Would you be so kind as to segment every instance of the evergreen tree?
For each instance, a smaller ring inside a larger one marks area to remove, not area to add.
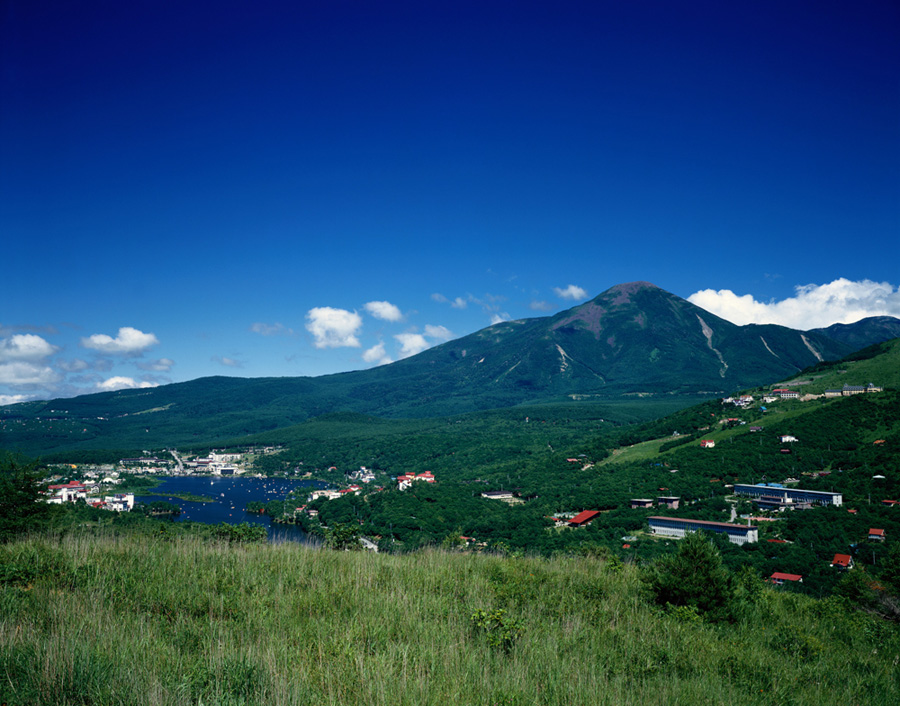
[[[677,554],[660,557],[649,570],[646,580],[654,594],[657,602],[662,605],[694,607],[699,613],[713,620],[727,618],[731,589],[730,575],[722,565],[721,555],[712,542],[701,533],[691,533],[680,542]]]

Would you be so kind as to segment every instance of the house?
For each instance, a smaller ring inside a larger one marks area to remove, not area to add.
[[[798,440],[795,436],[789,435],[781,435],[780,438],[781,443],[793,443],[798,441]]]
[[[748,430],[752,433],[759,432],[763,430],[763,427],[759,426],[751,426]]]
[[[885,499],[881,501],[883,505],[889,506],[894,507],[892,506],[900,505],[900,501],[889,499]]]
[[[653,507],[654,503],[652,499],[632,499],[630,502],[631,509],[644,509]]]
[[[310,493],[307,500],[308,502],[312,502],[321,497],[329,500],[341,497],[341,493],[339,491],[322,489],[323,490],[315,490]]]
[[[680,497],[668,496],[662,496],[657,498],[657,505],[665,507],[669,509],[678,509],[680,501]]]
[[[104,497],[104,507],[109,510],[113,510],[118,512],[129,511],[133,509],[134,503],[134,494],[130,493],[128,494],[119,494]]]
[[[859,385],[847,385],[845,384],[842,389],[842,396],[850,396],[858,394],[864,394],[866,391],[866,387]]]
[[[715,445],[715,441],[713,440],[701,440],[700,444],[701,448],[713,448]]]
[[[498,491],[488,491],[481,493],[481,497],[489,499],[501,500],[512,499],[513,495],[512,491],[505,491],[502,490]]]
[[[801,575],[777,572],[774,572],[768,580],[768,582],[778,586],[783,585],[785,581],[802,583],[803,580]]]
[[[751,525],[745,525],[668,517],[657,516],[648,518],[650,529],[653,534],[677,538],[682,538],[690,533],[700,531],[707,531],[726,534],[730,542],[740,545],[747,543],[754,543],[758,541],[758,527]]]
[[[776,395],[781,399],[795,399],[799,398],[799,393],[798,391],[785,388],[773,389],[772,393]]]
[[[414,481],[422,481],[430,483],[434,483],[436,480],[435,476],[430,471],[426,471],[419,474],[406,473],[397,477],[398,487],[401,491],[409,488]]]
[[[48,486],[48,490],[52,492],[52,496],[46,500],[51,504],[60,504],[68,502],[74,502],[79,499],[85,499],[87,495],[88,489],[80,482],[74,481],[64,484],[52,485]]]
[[[827,389],[823,392],[826,398],[833,398],[842,396],[842,389]]]
[[[576,515],[576,516],[569,520],[568,524],[572,527],[582,527],[587,525],[596,517],[601,513],[599,511],[591,510],[586,510]]]
[[[880,541],[885,541],[885,529],[880,529],[870,528],[868,535],[869,540]]]
[[[830,567],[835,568],[835,567],[841,570],[848,570],[852,569],[854,565],[852,557],[850,555],[840,554],[835,554],[830,566]]]

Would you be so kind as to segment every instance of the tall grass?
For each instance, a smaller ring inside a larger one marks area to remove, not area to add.
[[[531,559],[424,552],[402,556],[316,551],[292,544],[233,546],[186,537],[168,541],[136,537],[69,537],[62,539],[32,538],[0,547],[0,701],[12,704],[476,704],[763,704],[900,703],[897,676],[900,645],[895,627],[848,610],[838,603],[766,590],[744,619],[734,625],[714,626],[665,614],[652,606],[635,567],[616,567],[594,558]],[[507,650],[496,645],[470,619],[478,610],[501,610],[524,629]]]

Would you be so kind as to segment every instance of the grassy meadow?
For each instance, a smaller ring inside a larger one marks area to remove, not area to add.
[[[733,621],[711,624],[687,610],[667,611],[655,606],[637,568],[599,557],[517,558],[427,550],[401,556],[316,550],[293,544],[229,544],[192,537],[94,536],[74,534],[60,538],[33,536],[0,546],[0,702],[11,704],[410,704],[534,705],[538,704],[900,704],[900,640],[896,626],[852,609],[836,598],[818,600],[757,584],[748,587]]]

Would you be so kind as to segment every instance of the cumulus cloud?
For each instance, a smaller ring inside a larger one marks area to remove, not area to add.
[[[157,372],[169,372],[174,364],[173,360],[166,358],[161,358],[154,361],[141,362],[137,363],[137,367],[143,370]]]
[[[371,301],[364,305],[365,310],[372,316],[379,319],[391,322],[397,322],[403,319],[402,313],[398,307],[386,301]]]
[[[40,336],[33,334],[16,334],[0,341],[0,360],[19,360],[38,361],[55,353],[58,349]]]
[[[357,337],[359,331],[362,325],[362,318],[357,312],[329,307],[319,307],[308,310],[306,328],[314,337],[315,348],[357,347],[361,345]]]
[[[510,316],[507,314],[495,314],[497,313],[491,315],[490,321],[490,325],[494,325],[500,323],[510,320]]]
[[[16,394],[11,395],[7,394],[0,394],[0,406],[10,405],[31,400],[35,398],[32,395]]]
[[[533,300],[529,306],[531,310],[544,312],[548,311],[552,311],[554,307],[549,302],[543,301]]]
[[[157,382],[137,381],[131,377],[119,376],[114,376],[96,384],[97,388],[101,391],[113,391],[127,389],[151,388],[159,386]]]
[[[56,383],[59,379],[60,375],[48,366],[41,365],[26,361],[13,361],[5,363],[0,363],[0,384],[17,385],[48,385]]]
[[[256,322],[251,325],[250,330],[255,333],[265,336],[272,336],[281,334],[288,335],[293,335],[293,330],[278,322],[273,324],[269,324],[262,322]]]
[[[424,335],[416,333],[404,333],[393,336],[401,345],[400,357],[405,358],[415,355],[431,347]]]
[[[160,342],[153,333],[144,333],[132,327],[123,327],[118,330],[117,336],[113,338],[105,334],[96,334],[81,339],[81,345],[86,348],[92,349],[109,354],[137,354]]]
[[[852,323],[866,317],[884,315],[900,317],[900,288],[895,288],[890,283],[867,280],[856,281],[840,278],[826,284],[796,285],[794,296],[779,301],[759,302],[751,294],[739,295],[730,290],[701,290],[688,297],[688,301],[740,326],[751,323],[774,323],[802,330],[829,326],[835,323]]]
[[[363,353],[362,357],[365,362],[377,365],[383,365],[393,362],[391,358],[386,354],[384,342],[381,342],[376,345],[368,349]]]
[[[431,338],[443,341],[447,341],[453,338],[452,332],[444,326],[440,325],[425,325],[425,335]]]
[[[569,284],[565,289],[557,287],[552,288],[557,296],[562,299],[577,300],[587,299],[588,294],[586,290],[574,284]]]

